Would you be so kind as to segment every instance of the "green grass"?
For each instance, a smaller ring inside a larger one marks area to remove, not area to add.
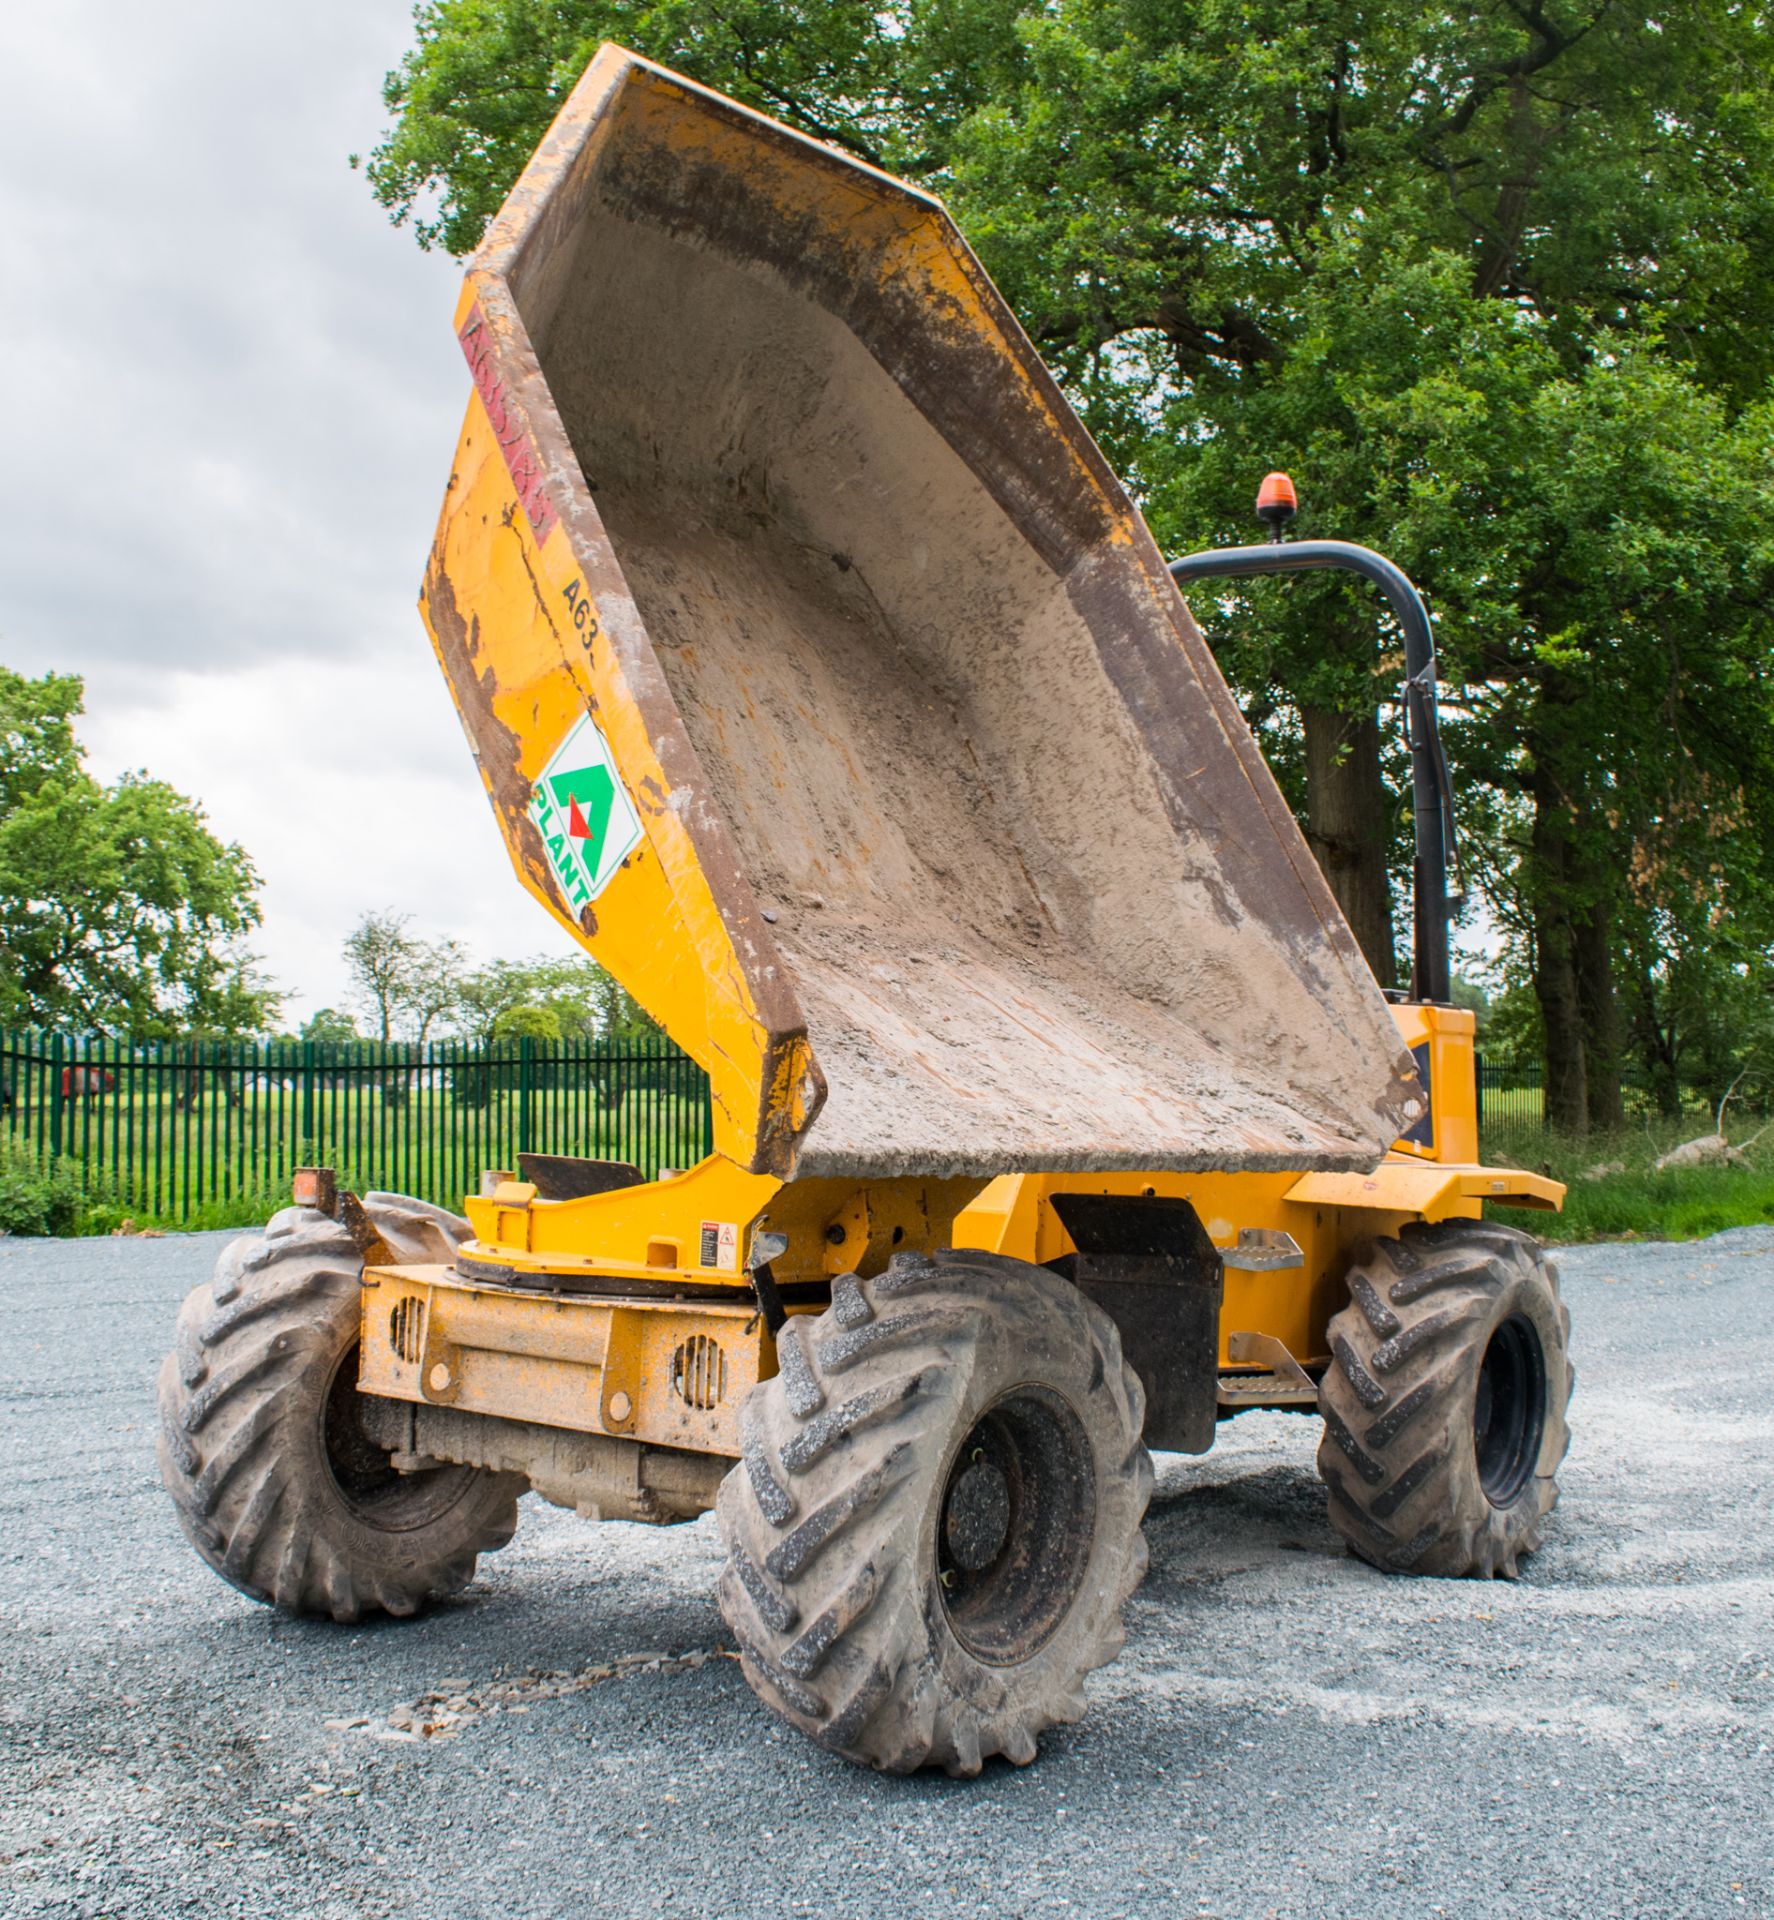
[[[1656,1171],[1652,1162],[1672,1145],[1712,1131],[1711,1117],[1697,1114],[1616,1135],[1592,1135],[1576,1138],[1487,1127],[1480,1154],[1488,1162],[1542,1170],[1567,1183],[1568,1193],[1562,1214],[1502,1209],[1497,1217],[1530,1229],[1546,1240],[1565,1242],[1623,1239],[1687,1240],[1742,1226],[1774,1223],[1774,1131],[1748,1147],[1746,1166],[1709,1166]],[[1761,1123],[1732,1113],[1727,1117],[1727,1135],[1746,1141]],[[1587,1170],[1618,1162],[1622,1170],[1589,1180],[1583,1177]]]

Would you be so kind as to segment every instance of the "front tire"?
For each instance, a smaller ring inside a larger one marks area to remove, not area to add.
[[[1573,1377],[1568,1358],[1569,1315],[1558,1297],[1556,1268],[1532,1237],[1487,1221],[1454,1220],[1405,1226],[1400,1236],[1358,1245],[1348,1277],[1350,1302],[1328,1325],[1332,1360],[1319,1386],[1324,1429],[1317,1462],[1330,1494],[1331,1519],[1355,1553],[1385,1571],[1515,1579],[1520,1558],[1537,1550],[1558,1493],[1556,1474],[1569,1442],[1566,1415]]]
[[[741,1413],[742,1460],[722,1485],[717,1506],[727,1557],[719,1598],[750,1683],[770,1710],[829,1750],[871,1767],[901,1773],[932,1764],[969,1776],[993,1753],[1027,1765],[1043,1728],[1082,1717],[1084,1677],[1122,1648],[1121,1606],[1147,1569],[1142,1524],[1153,1476],[1141,1435],[1145,1399],[1111,1320],[1066,1280],[1013,1259],[962,1251],[898,1257],[878,1279],[840,1278],[825,1314],[790,1319],[777,1338],[780,1372],[754,1389]]]
[[[212,1281],[187,1296],[159,1381],[159,1464],[183,1530],[205,1562],[240,1591],[287,1612],[353,1622],[370,1610],[409,1616],[424,1602],[467,1585],[479,1554],[503,1546],[515,1530],[521,1478],[453,1465],[400,1475],[363,1425],[356,1387],[362,1257],[344,1229],[322,1213],[292,1207],[275,1216],[261,1235],[234,1241],[222,1252]],[[449,1260],[468,1223],[418,1201],[371,1193],[365,1211],[399,1260]]]

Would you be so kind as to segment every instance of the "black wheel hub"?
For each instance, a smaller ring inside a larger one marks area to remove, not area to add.
[[[980,1456],[964,1468],[952,1485],[945,1508],[944,1539],[955,1564],[970,1575],[982,1572],[998,1558],[1008,1536],[1011,1514],[1009,1484],[1001,1468],[980,1451]]]
[[[461,1496],[474,1470],[445,1465],[406,1475],[395,1470],[388,1453],[365,1430],[362,1418],[363,1399],[357,1390],[359,1348],[354,1344],[335,1367],[322,1409],[321,1442],[326,1465],[341,1498],[358,1518],[385,1531],[402,1532],[422,1527],[443,1516]]]
[[[1046,1388],[1022,1387],[997,1402],[977,1421],[950,1466],[937,1521],[937,1574],[944,1610],[957,1639],[978,1658],[996,1664],[1014,1664],[1030,1657],[1062,1623],[1079,1589],[1090,1555],[1096,1520],[1094,1463],[1083,1426],[1069,1404]]]
[[[1504,1320],[1492,1335],[1480,1366],[1473,1416],[1475,1449],[1480,1483],[1492,1506],[1503,1509],[1515,1503],[1532,1474],[1540,1452],[1545,1423],[1547,1394],[1545,1359],[1538,1333],[1526,1316],[1517,1313]]]

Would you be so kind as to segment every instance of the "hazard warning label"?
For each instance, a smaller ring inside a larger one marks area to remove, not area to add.
[[[735,1222],[703,1221],[700,1228],[700,1254],[699,1263],[703,1268],[729,1272],[737,1272],[738,1256],[738,1228]]]

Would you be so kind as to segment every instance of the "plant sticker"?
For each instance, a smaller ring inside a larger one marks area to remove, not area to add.
[[[541,836],[554,877],[574,914],[598,896],[629,853],[639,844],[643,832],[640,817],[616,770],[608,744],[588,713],[571,729],[533,785],[528,811]]]

